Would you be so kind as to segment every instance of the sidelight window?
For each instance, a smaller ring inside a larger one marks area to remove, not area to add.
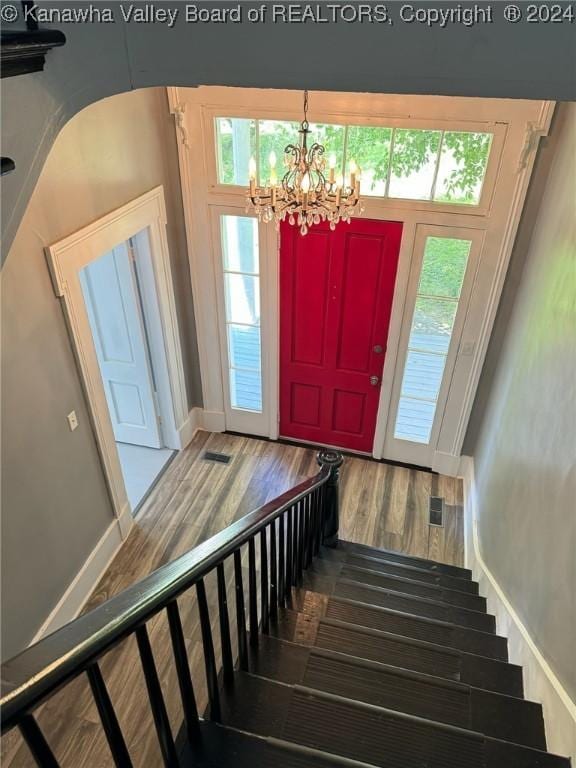
[[[394,438],[426,444],[430,442],[431,435],[465,273],[472,244],[470,240],[428,236],[425,242],[424,254],[413,314],[395,428]]]
[[[226,333],[228,348],[228,357],[230,400],[232,408],[258,412],[262,412],[261,335],[260,330],[260,280],[258,234],[257,220],[251,217],[223,215],[221,221]]]

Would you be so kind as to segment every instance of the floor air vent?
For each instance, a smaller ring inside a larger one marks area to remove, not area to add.
[[[429,524],[433,526],[443,527],[444,497],[439,497],[431,496],[429,502]]]
[[[228,464],[231,460],[232,456],[225,454],[216,452],[212,452],[206,451],[203,456],[203,459],[207,461],[220,462],[218,463]]]

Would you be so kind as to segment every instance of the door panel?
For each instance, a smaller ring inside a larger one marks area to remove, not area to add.
[[[157,448],[162,445],[160,436],[152,377],[141,307],[127,245],[123,243],[86,266],[80,273],[81,284],[116,441]]]
[[[342,224],[332,233],[327,225],[315,225],[306,237],[302,237],[297,229],[285,223],[281,229],[280,286],[280,433],[284,436],[367,452],[372,449],[402,228],[401,223],[359,220],[348,225]]]

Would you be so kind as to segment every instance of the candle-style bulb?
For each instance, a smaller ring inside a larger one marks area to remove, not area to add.
[[[331,153],[329,157],[329,168],[333,170],[336,166],[336,162],[337,162],[335,153]]]
[[[269,155],[269,164],[272,169],[276,168],[277,160],[277,159],[276,155],[274,151],[271,151]]]
[[[310,176],[308,172],[306,172],[303,176],[301,180],[300,187],[302,192],[304,193],[308,193],[310,189],[311,182],[310,181]]]
[[[252,181],[256,179],[256,162],[254,157],[252,156],[249,161],[249,177]]]
[[[343,178],[342,174],[339,174],[336,178],[336,187],[340,189],[342,189],[343,185]]]
[[[351,159],[349,165],[349,169],[351,174],[356,174],[358,169],[357,165],[354,159]]]

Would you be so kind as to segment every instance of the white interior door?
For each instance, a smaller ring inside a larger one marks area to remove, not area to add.
[[[146,334],[135,274],[132,264],[128,244],[122,243],[89,264],[80,271],[80,280],[115,437],[118,442],[158,448],[162,447],[153,379],[146,338]]]

